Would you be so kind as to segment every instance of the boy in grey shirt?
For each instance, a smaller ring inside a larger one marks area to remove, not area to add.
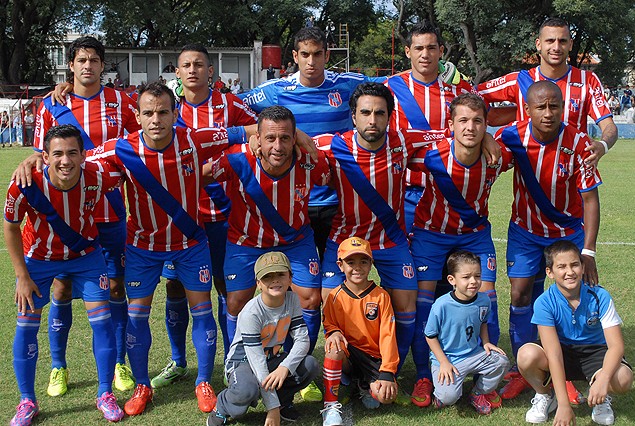
[[[228,388],[219,393],[216,407],[207,420],[207,426],[224,424],[228,417],[237,418],[246,413],[249,406],[255,405],[261,396],[267,411],[265,426],[278,426],[281,418],[292,421],[297,420],[299,414],[292,405],[294,394],[308,385],[319,374],[319,365],[315,358],[307,354],[309,347],[309,340],[307,328],[302,318],[302,312],[297,294],[287,291],[292,281],[291,267],[287,256],[280,252],[269,252],[259,257],[254,266],[257,285],[261,293],[246,304],[238,316],[236,333],[227,357],[225,372],[228,382]],[[293,345],[290,352],[280,353],[288,334],[293,339]]]

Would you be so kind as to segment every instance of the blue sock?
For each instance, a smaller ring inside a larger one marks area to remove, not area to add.
[[[35,388],[35,381],[36,365],[39,353],[38,346],[37,335],[40,326],[41,314],[27,313],[24,315],[18,314],[16,330],[13,347],[13,365],[20,393],[22,398],[28,398],[35,402],[36,401]]]
[[[128,304],[128,320],[126,332],[126,341],[128,356],[132,372],[136,380],[136,384],[142,384],[151,387],[148,370],[148,359],[149,351],[152,341],[149,325],[149,319],[151,307],[137,304]]]
[[[396,326],[396,338],[400,360],[397,372],[399,372],[404,362],[412,344],[415,331],[416,311],[414,312],[395,312]]]
[[[496,290],[494,289],[492,290],[488,290],[484,292],[490,299],[491,305],[491,309],[487,324],[489,339],[492,344],[497,345],[500,337],[500,330],[498,314],[498,307]]]
[[[211,300],[193,306],[190,310],[193,319],[192,338],[196,350],[198,361],[198,375],[196,379],[196,385],[202,382],[211,382],[217,345],[217,327],[213,316]]]
[[[227,332],[229,341],[233,343],[234,337],[236,332],[237,324],[237,316],[230,315],[228,311],[227,314]]]
[[[126,348],[125,335],[126,337],[126,329],[128,318],[128,306],[126,298],[113,298],[111,295],[110,302],[111,319],[115,335],[116,347],[116,363],[125,364]]]
[[[69,333],[72,323],[72,300],[64,301],[59,301],[52,297],[52,302],[49,310],[48,323],[48,328],[49,342],[52,362],[51,368],[67,368],[66,357],[67,344]]]
[[[302,315],[308,329],[308,333],[310,341],[310,345],[309,349],[308,354],[311,354],[317,342],[319,334],[321,323],[320,309],[302,309]]]
[[[226,297],[218,294],[218,324],[221,330],[222,334],[223,343],[224,351],[224,359],[225,361],[232,341],[229,340],[227,322],[227,304]]]
[[[416,306],[415,331],[411,348],[413,360],[416,368],[417,380],[424,378],[431,379],[431,373],[429,363],[429,347],[426,340],[424,331],[432,305],[434,301],[435,291],[420,289],[418,291]]]
[[[98,381],[98,389],[97,396],[101,395],[105,392],[112,392],[112,383],[114,376],[114,369],[117,355],[116,350],[116,342],[113,324],[111,317],[111,306],[107,304],[93,309],[87,310],[88,320],[93,332],[93,351],[97,367]]]
[[[544,289],[545,275],[536,276],[534,282],[532,292],[532,304],[531,302],[532,313],[533,315],[533,307],[536,300],[540,295],[544,293]],[[536,341],[538,338],[538,333],[536,324],[531,324],[531,341]]]
[[[167,332],[172,350],[172,360],[176,362],[177,366],[182,367],[187,367],[186,354],[186,344],[187,330],[189,323],[189,312],[187,298],[175,299],[171,298],[167,298],[166,303],[166,315],[165,319]]]
[[[517,307],[510,305],[509,329],[511,345],[514,358],[516,358],[518,350],[522,345],[531,341],[531,324],[532,310],[531,306],[527,306]]]

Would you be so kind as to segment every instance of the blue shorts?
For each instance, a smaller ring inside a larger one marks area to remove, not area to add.
[[[544,248],[559,240],[567,240],[571,241],[577,245],[580,250],[584,247],[584,232],[582,229],[568,236],[561,238],[548,238],[532,234],[511,221],[508,229],[507,258],[507,275],[511,278],[523,278],[532,277],[545,270]]]
[[[416,227],[412,227],[411,244],[411,250],[417,274],[417,281],[437,281],[443,278],[442,273],[447,256],[451,252],[458,249],[467,250],[479,256],[481,260],[481,277],[482,281],[496,282],[496,254],[491,235],[491,225],[478,232],[460,235],[450,235],[426,230]]]
[[[227,242],[225,262],[225,279],[228,292],[245,290],[255,286],[254,264],[260,255],[272,251],[281,251],[289,258],[293,274],[292,283],[307,288],[321,288],[321,279],[319,267],[319,258],[312,233],[301,240],[289,244],[266,248],[246,247]]]
[[[407,244],[392,247],[392,248],[373,250],[373,261],[379,275],[381,282],[381,286],[388,289],[407,290],[416,290],[418,286],[415,275],[412,258]],[[345,275],[340,270],[337,264],[337,254],[338,244],[329,239],[327,243],[322,266],[323,273],[322,280],[322,287],[330,289],[334,288],[343,283],[345,279]]]
[[[228,221],[219,221],[217,222],[205,222],[204,224],[206,233],[208,238],[212,269],[212,275],[215,280],[224,280],[224,261],[226,248],[228,225]],[[177,277],[172,261],[166,261],[161,275],[165,278],[175,280]]]
[[[105,259],[107,267],[107,271],[109,278],[117,278],[124,277],[126,238],[127,229],[125,220],[107,223],[97,223],[97,227],[99,234],[99,240],[103,250],[103,255]]]
[[[126,264],[125,273],[126,291],[130,299],[144,298],[153,294],[159,281],[165,261],[169,259],[173,262],[177,278],[188,291],[210,292],[212,283],[210,269],[211,262],[207,242],[205,241],[186,249],[168,252],[149,251],[137,248],[131,245],[126,246]]]
[[[410,234],[412,230],[415,217],[415,210],[417,205],[423,194],[423,188],[418,186],[407,186],[405,190],[404,197],[404,214],[406,233]]]
[[[106,267],[101,248],[99,248],[83,256],[75,259],[62,261],[49,261],[37,260],[25,257],[26,266],[30,276],[41,292],[42,297],[38,297],[33,293],[33,298],[36,310],[43,307],[50,301],[50,289],[53,279],[63,273],[66,279],[71,280],[72,286],[85,302],[93,302],[108,301],[110,297],[110,290],[109,281],[106,271]]]

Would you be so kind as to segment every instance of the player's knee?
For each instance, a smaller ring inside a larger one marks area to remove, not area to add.
[[[53,286],[53,296],[55,300],[62,301],[66,301],[72,299],[72,286],[70,280],[55,280]]]
[[[228,313],[232,315],[237,316],[246,304],[252,297],[241,292],[228,292],[227,299],[227,309]]]
[[[611,381],[611,385],[613,392],[620,394],[626,393],[631,389],[633,382],[633,373],[631,369],[625,365],[621,365],[613,377],[613,380]]]
[[[300,378],[301,381],[311,381],[319,375],[320,371],[320,365],[315,357],[311,356],[312,355],[307,355],[302,363],[303,367],[298,373],[302,374],[303,377]]]
[[[435,397],[439,400],[442,405],[446,406],[450,406],[455,404],[460,399],[461,395],[461,390],[452,387],[448,387],[442,386],[444,387],[436,387],[434,393]]]
[[[299,296],[301,307],[304,309],[308,309],[315,310],[320,308],[322,298],[321,294],[320,289],[310,289],[314,291],[307,291],[300,295]]]
[[[115,278],[110,278],[110,294],[112,298],[120,299],[126,296],[124,280],[123,277],[119,277]]]
[[[518,351],[517,356],[517,364],[519,369],[521,373],[526,372],[531,370],[541,363],[542,360],[545,356],[544,351],[540,347],[535,344],[531,343],[527,343],[521,347]]]
[[[166,279],[166,294],[168,298],[175,299],[181,299],[186,297],[185,289],[181,282],[177,280],[173,279]]]

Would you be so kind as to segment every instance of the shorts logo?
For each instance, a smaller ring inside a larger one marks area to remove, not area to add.
[[[480,307],[479,308],[479,318],[482,323],[487,317],[489,311],[487,307],[482,306]]]
[[[369,320],[376,320],[378,317],[379,312],[378,311],[378,304],[374,302],[367,302],[365,306],[365,317]]]
[[[425,265],[423,266],[419,266],[417,267],[417,271],[422,272],[424,272],[428,270],[429,266]]]
[[[325,278],[330,278],[334,276],[335,276],[335,272],[324,272],[323,275]]]
[[[414,276],[414,270],[412,266],[413,265],[403,265],[402,272],[403,270],[403,276],[406,278],[413,278]]]
[[[140,281],[129,281],[131,282],[127,282],[127,286],[132,287],[138,287],[142,284],[141,283]]]
[[[496,258],[493,256],[489,256],[487,260],[487,266],[488,270],[492,271],[496,271],[497,266],[496,262]]]
[[[507,266],[508,268],[513,267],[515,263],[514,261],[509,261],[508,259],[507,264]]]
[[[319,273],[319,263],[316,261],[310,261],[309,264],[309,271],[312,275],[317,276]]]
[[[109,280],[106,274],[101,274],[99,278],[99,287],[103,290],[109,290],[110,286],[109,285]]]
[[[202,283],[206,283],[210,282],[210,272],[208,267],[206,266],[200,268],[199,273],[199,281]]]
[[[335,108],[337,108],[341,106],[343,102],[340,93],[336,91],[337,92],[332,92],[328,94],[329,105]]]
[[[236,279],[236,274],[230,274],[225,277],[227,281],[230,281]]]

